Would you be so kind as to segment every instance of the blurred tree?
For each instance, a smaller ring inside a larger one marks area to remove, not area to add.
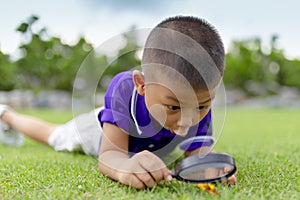
[[[270,51],[268,54],[262,50],[263,48],[260,38],[252,38],[247,40],[237,41],[233,41],[226,56],[226,63],[227,69],[224,75],[224,81],[228,87],[241,89],[249,95],[266,95],[276,93],[280,85],[293,86],[300,89],[300,81],[296,74],[300,72],[299,60],[290,60],[286,58],[283,50],[278,48],[277,45],[278,35],[272,35],[270,43]]]
[[[11,63],[9,59],[9,55],[7,55],[0,51],[0,86],[0,90],[10,90],[14,88],[15,84],[15,73],[16,69],[13,63]]]
[[[48,35],[46,28],[42,28],[34,32],[32,27],[38,22],[40,17],[33,15],[19,25],[16,30],[21,33],[25,40],[19,48],[23,55],[19,60],[11,62],[8,56],[0,51],[0,90],[9,90],[14,88],[29,89],[58,89],[72,91],[73,87],[73,82],[80,67],[89,54],[88,61],[84,63],[93,67],[85,69],[85,74],[91,77],[91,80],[95,80],[99,74],[102,74],[100,82],[102,89],[106,89],[112,77],[117,73],[135,68],[140,68],[140,57],[137,55],[141,52],[141,48],[138,44],[134,26],[132,26],[128,32],[123,35],[126,42],[124,46],[119,49],[117,59],[112,62],[107,67],[107,59],[106,55],[97,55],[92,49],[92,45],[86,41],[84,37],[79,38],[76,44],[72,45],[64,44],[59,37],[52,37]],[[226,56],[226,71],[223,79],[227,87],[241,89],[250,95],[266,95],[276,93],[281,85],[287,86],[296,87],[300,90],[300,80],[298,76],[300,73],[300,60],[295,59],[291,60],[286,57],[283,50],[279,48],[277,43],[279,36],[274,34],[270,39],[269,47],[270,51],[268,53],[262,44],[261,39],[257,37],[244,40],[234,40],[231,44]],[[95,83],[86,83],[89,85]],[[101,73],[105,69],[104,74]]]
[[[234,88],[239,87],[245,91],[247,91],[247,84],[249,81],[260,82],[266,81],[266,75],[264,72],[264,68],[262,63],[264,62],[264,56],[261,50],[261,40],[258,38],[248,40],[244,41],[233,41],[231,45],[230,49],[226,56],[226,63],[227,69],[224,76],[224,82],[230,86]]]
[[[300,60],[295,59],[293,60],[288,60],[280,67],[283,68],[284,68],[285,72],[287,78],[285,80],[284,85],[288,86],[295,87],[299,90],[300,90],[300,81],[299,77],[300,73]]]
[[[140,66],[141,62],[139,57],[138,59],[138,51],[142,49],[141,48],[137,43],[136,27],[134,26],[132,26],[129,30],[129,31],[124,34],[124,37],[126,41],[126,45],[121,49],[119,50],[118,57],[115,67],[116,67],[120,69],[120,71],[125,71],[131,69],[135,67]]]
[[[32,33],[32,26],[37,20],[38,22],[39,17],[35,15],[31,15],[28,19],[27,22],[24,22],[20,24],[16,30],[20,32],[25,33],[29,32]]]
[[[300,90],[300,80],[298,76],[299,76],[300,72],[300,61],[295,59],[291,60],[287,59],[285,55],[284,54],[284,50],[278,48],[277,41],[279,37],[277,35],[273,35],[271,38],[271,42],[270,43],[272,52],[268,55],[269,61],[269,66],[270,72],[274,74],[276,79],[276,82],[280,85],[291,86],[296,87]]]
[[[24,52],[24,56],[16,62],[18,70],[18,74],[21,74],[21,87],[31,89],[58,89],[71,91],[73,86],[73,81],[80,66],[80,65],[88,54],[92,49],[92,46],[82,36],[74,46],[68,45],[61,42],[60,38],[54,37],[48,37],[48,40],[43,39],[43,35],[47,34],[46,28],[43,28],[36,33],[32,32],[32,26],[38,21],[38,17],[34,16],[31,16],[26,23],[22,23],[16,30],[20,32],[31,39],[28,43],[22,44],[19,48]]]
[[[141,61],[139,57],[138,58],[138,54],[141,49],[142,48],[138,45],[136,32],[135,31],[136,27],[132,26],[129,31],[124,34],[123,35],[123,36],[125,40],[125,44],[118,52],[117,59],[112,62],[107,68],[103,76],[102,75],[101,83],[103,87],[107,87],[111,79],[114,75],[123,71],[131,70],[132,69],[138,67],[140,67],[141,63]]]

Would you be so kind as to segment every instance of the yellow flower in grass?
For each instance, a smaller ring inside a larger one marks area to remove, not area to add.
[[[197,187],[209,193],[212,193],[217,195],[219,194],[216,189],[215,185],[210,183],[206,183],[202,184],[197,184]]]

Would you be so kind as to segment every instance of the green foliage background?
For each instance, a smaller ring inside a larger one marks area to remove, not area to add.
[[[71,45],[63,43],[60,38],[51,36],[47,33],[47,28],[42,28],[35,32],[31,29],[39,19],[37,16],[33,15],[19,25],[16,30],[21,34],[25,41],[18,47],[22,55],[18,60],[11,60],[10,55],[7,55],[0,51],[0,90],[29,89],[36,91],[48,89],[50,90],[54,89],[72,91],[74,79],[81,64],[88,55],[94,53],[92,45],[83,37],[79,38],[76,44]],[[280,36],[273,35],[268,46],[264,46],[260,38],[256,37],[244,40],[233,40],[226,54],[226,70],[224,78],[224,82],[226,86],[233,89],[238,88],[244,91],[249,96],[276,94],[280,86],[285,86],[294,87],[300,90],[300,79],[297,77],[300,72],[300,60],[295,59],[291,60],[286,57],[283,49],[278,48],[277,42]],[[96,66],[105,67],[106,70],[102,78],[107,81],[117,73],[121,71],[128,70],[140,65],[140,61],[136,54],[141,47],[138,45],[137,38],[133,31],[123,35],[127,43],[118,51],[118,59],[109,64],[107,55],[94,55],[93,61]],[[107,84],[100,80],[99,87],[104,90]],[[262,92],[259,93],[250,87],[256,85]],[[136,48],[137,51],[128,51]],[[135,29],[135,27],[131,27],[131,31]]]

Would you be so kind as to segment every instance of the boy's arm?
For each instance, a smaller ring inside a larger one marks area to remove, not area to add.
[[[129,159],[128,152],[128,146],[129,136],[125,131],[114,125],[109,123],[103,123],[103,133],[100,150],[98,161],[99,170],[104,174],[113,179],[121,182],[126,185],[132,186],[136,188],[143,189],[146,187],[152,187],[163,180],[170,180],[170,172],[165,165],[162,160],[149,151],[145,151],[138,153]]]

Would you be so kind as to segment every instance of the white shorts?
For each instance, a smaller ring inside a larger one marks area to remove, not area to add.
[[[98,156],[102,134],[102,129],[98,120],[98,114],[102,108],[99,108],[95,110],[78,116],[73,119],[65,124],[60,126],[53,131],[49,138],[48,143],[51,146],[57,151],[81,152],[87,154],[87,155]]]

